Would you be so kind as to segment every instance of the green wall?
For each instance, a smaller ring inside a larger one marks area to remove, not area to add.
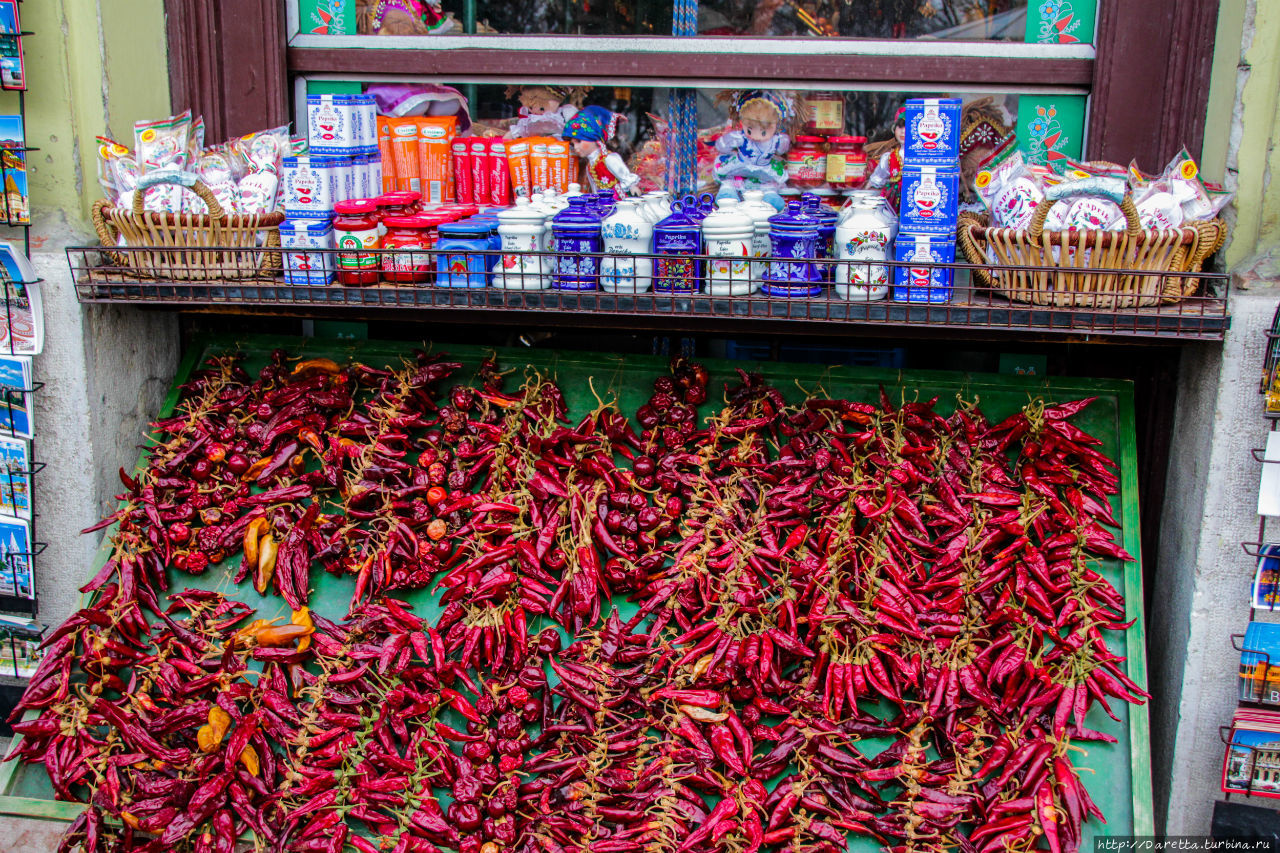
[[[21,4],[22,28],[36,34],[23,39],[27,73],[27,144],[42,149],[29,155],[30,187],[34,218],[45,221],[65,219],[73,228],[87,228],[90,206],[98,197],[95,136],[107,133],[132,147],[132,127],[134,120],[168,116],[170,109],[163,0],[39,0]],[[0,112],[17,112],[17,94],[4,93],[0,95]]]

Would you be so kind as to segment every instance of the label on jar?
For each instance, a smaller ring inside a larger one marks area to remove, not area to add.
[[[810,100],[806,102],[809,108],[811,117],[808,124],[816,130],[837,132],[843,129],[843,100],[836,100]]]
[[[363,252],[355,253],[351,250],[377,249],[379,234],[376,228],[337,232],[336,245],[337,249],[346,251],[338,256],[338,266],[343,269],[364,269],[375,268],[379,262],[376,255]]]
[[[867,169],[867,161],[863,159],[857,159],[845,154],[828,154],[827,159],[826,179],[829,183],[838,184],[857,184],[865,177]]]
[[[822,182],[825,178],[825,156],[820,152],[794,154],[786,161],[786,173],[791,181],[815,181]]]

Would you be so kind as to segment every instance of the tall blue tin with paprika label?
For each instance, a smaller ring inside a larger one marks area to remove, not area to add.
[[[908,234],[900,232],[895,241],[895,260],[905,265],[894,267],[892,297],[894,302],[945,303],[951,300],[953,289],[954,269],[930,266],[935,263],[955,263],[955,235]]]
[[[783,212],[769,218],[771,247],[762,290],[767,295],[779,297],[807,297],[819,295],[822,291],[821,274],[815,267],[814,261],[817,257],[821,220],[804,212],[800,201],[789,201]]]
[[[955,166],[960,158],[960,146],[962,101],[958,98],[922,98],[907,100],[904,107],[905,135],[903,150],[903,161],[905,165],[926,165]]]
[[[596,255],[603,252],[602,220],[596,208],[596,199],[588,194],[569,198],[569,206],[555,215],[552,221],[552,235],[551,248],[557,255],[553,262],[552,287],[556,289],[582,291],[599,289],[600,258]]]
[[[672,205],[672,214],[656,223],[653,230],[654,276],[653,291],[668,293],[693,293],[699,291],[703,273],[703,261],[695,257],[704,253],[700,225],[702,217],[696,215],[696,203],[692,210],[682,201],[674,201]]]
[[[959,169],[928,166],[904,166],[901,175],[901,192],[899,214],[900,229],[909,233],[952,234],[956,231],[958,221]]]

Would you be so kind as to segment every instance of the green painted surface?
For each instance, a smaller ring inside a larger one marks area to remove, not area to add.
[[[1085,130],[1086,98],[1082,96],[1062,95],[1021,95],[1018,100],[1017,131],[1018,147],[1029,162],[1047,165],[1064,158],[1080,159]]]
[[[1247,76],[1239,93],[1240,133],[1235,164],[1238,171],[1238,188],[1234,206],[1237,214],[1225,260],[1230,268],[1280,240],[1280,190],[1268,178],[1280,165],[1280,154],[1275,148],[1280,92],[1280,4],[1263,1],[1254,6],[1253,28],[1248,46],[1240,60],[1241,67]]]
[[[1230,142],[1230,130],[1235,106],[1241,43],[1247,7],[1247,0],[1220,0],[1209,92],[1207,103],[1204,140],[1199,162],[1201,173],[1206,180],[1221,183],[1225,180]]]
[[[340,94],[361,94],[364,86],[358,82],[321,80],[307,80],[307,95]]]
[[[1025,42],[1040,44],[1074,44],[1079,43],[1092,44],[1096,30],[1097,0],[1027,0]]]
[[[1009,415],[1038,395],[1051,402],[1098,396],[1098,400],[1072,421],[1104,442],[1099,449],[1121,464],[1122,494],[1112,503],[1124,525],[1123,545],[1137,557],[1139,538],[1134,414],[1131,383],[1110,380],[1052,379],[936,371],[907,371],[861,368],[830,368],[769,362],[752,366],[793,401],[803,395],[800,386],[854,399],[874,401],[882,386],[893,400],[938,398],[938,411],[950,414],[957,398],[980,399],[983,411],[995,421]],[[1147,709],[1117,708],[1123,723],[1111,723],[1098,708],[1091,712],[1086,724],[1118,737],[1118,744],[1084,744],[1087,753],[1074,756],[1092,795],[1107,816],[1108,824],[1086,826],[1083,844],[1095,835],[1141,835],[1153,832]],[[533,366],[556,378],[569,406],[571,420],[597,407],[596,396],[617,398],[623,411],[632,411],[647,399],[651,378],[665,371],[666,359],[655,357],[598,355],[522,349],[496,351],[503,368]],[[378,366],[397,363],[416,345],[374,341],[351,342],[257,337],[237,339],[251,374],[264,363],[269,349],[282,346],[297,356],[327,356],[337,360],[356,359]],[[1146,684],[1140,562],[1121,565],[1109,561],[1100,570],[1125,594],[1135,625],[1112,642],[1113,649],[1129,657],[1128,672],[1139,684]],[[47,801],[53,793],[41,766],[24,766],[0,775],[0,813],[33,814],[34,803]],[[259,609],[259,618],[289,615],[281,598],[257,596],[250,583],[233,589],[231,561],[197,577],[175,575],[176,585],[220,589]],[[345,613],[354,583],[315,571],[312,607],[334,619]],[[159,417],[167,416],[177,401],[177,389],[205,352],[226,352],[236,341],[225,339],[197,342],[182,363]],[[476,347],[450,346],[450,356],[466,365],[459,380],[465,382],[483,357],[495,351]],[[734,367],[748,367],[744,363],[707,359],[714,389],[733,377]],[[428,618],[439,612],[425,590],[403,596]],[[876,846],[867,839],[856,839],[855,848],[870,851]],[[61,806],[67,818],[75,813],[75,806]]]
[[[30,153],[29,166],[33,216],[64,217],[73,227],[88,228],[89,207],[102,195],[97,182],[97,135],[108,134],[132,148],[132,125],[137,120],[165,117],[170,111],[164,8],[163,0],[113,0],[108,4],[81,0],[45,0],[20,4],[22,27],[36,34],[23,40],[28,81],[26,134],[29,145],[42,150]],[[17,94],[1,93],[0,112],[17,112]]]

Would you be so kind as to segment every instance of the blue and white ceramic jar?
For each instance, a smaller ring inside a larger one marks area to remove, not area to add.
[[[801,198],[804,214],[819,219],[819,240],[817,246],[817,259],[828,260],[835,258],[835,232],[839,214],[828,206],[823,204],[819,196],[812,193],[804,193]],[[815,264],[815,269],[821,281],[829,282],[833,279],[834,263]]]
[[[652,283],[653,261],[646,256],[650,251],[653,234],[653,223],[644,218],[640,211],[641,202],[634,199],[623,199],[617,203],[615,211],[602,224],[603,251],[607,254],[601,261],[600,287],[607,292],[642,292],[648,290]]]
[[[804,214],[801,201],[789,201],[784,211],[770,218],[771,259],[764,276],[763,292],[770,296],[785,297],[807,297],[819,295],[822,289],[814,262],[818,251],[820,219]]]
[[[595,209],[595,199],[591,196],[580,194],[569,198],[569,206],[554,216],[552,223],[552,249],[557,255],[553,262],[552,285],[553,289],[582,291],[599,289],[600,258],[591,256],[603,252],[601,219]]]

